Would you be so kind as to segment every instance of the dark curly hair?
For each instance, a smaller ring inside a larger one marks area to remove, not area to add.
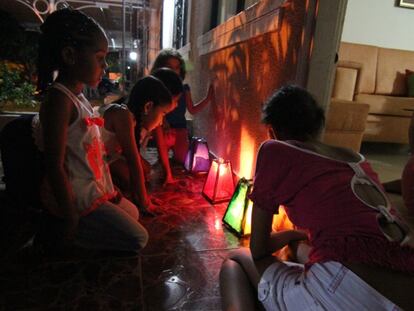
[[[69,8],[65,8],[56,11],[49,15],[40,27],[41,33],[39,40],[38,61],[38,79],[37,90],[44,91],[53,80],[53,71],[58,70],[63,68],[64,64],[61,53],[64,48],[69,46],[77,49],[81,49],[91,44],[97,37],[101,33],[105,33],[99,24],[93,19],[80,11]]]
[[[172,70],[166,67],[162,67],[151,72],[151,75],[157,78],[162,82],[163,82],[166,87],[170,92],[172,96],[176,96],[181,94],[183,91],[183,84],[181,78]]]
[[[180,77],[183,81],[185,79],[186,73],[185,62],[181,54],[176,50],[171,48],[167,48],[160,51],[155,60],[152,67],[151,72],[151,73],[155,70],[164,67],[166,67],[167,63],[167,62],[170,58],[174,58],[178,60],[180,64]]]
[[[324,111],[317,103],[310,93],[304,89],[293,85],[288,85],[281,88],[272,95],[267,101],[263,107],[262,112],[262,122],[271,126],[280,140],[292,140],[305,141],[309,139],[316,138],[320,133],[325,123]]]
[[[171,103],[172,97],[169,91],[161,81],[155,77],[151,76],[147,76],[142,78],[136,82],[131,91],[127,102],[127,106],[136,119],[136,125],[135,130],[137,142],[139,146],[140,133],[142,126],[142,117],[144,113],[144,108],[146,103],[150,101],[153,102],[154,106],[165,105]]]

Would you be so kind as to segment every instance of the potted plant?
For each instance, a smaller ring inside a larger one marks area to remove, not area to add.
[[[19,24],[15,18],[5,11],[0,10],[0,111],[10,111],[14,112],[29,111],[37,111],[39,107],[38,102],[34,100],[35,86],[35,79],[37,52],[39,33],[35,31],[27,31]]]
[[[16,64],[3,62],[4,63],[0,63],[0,111],[38,111],[39,103],[34,99],[35,87],[31,82],[26,81],[22,75],[22,71],[19,65]]]

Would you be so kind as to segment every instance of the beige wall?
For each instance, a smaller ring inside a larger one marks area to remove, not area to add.
[[[187,81],[192,88],[193,98],[195,102],[205,96],[209,81],[214,75],[218,78],[216,90],[216,101],[194,117],[195,134],[206,138],[211,150],[216,156],[231,160],[235,172],[241,177],[252,177],[255,155],[260,144],[266,137],[266,129],[260,122],[261,104],[276,89],[287,82],[305,85],[309,52],[311,43],[312,27],[304,27],[313,17],[313,11],[316,1],[290,0],[292,1],[262,0],[257,5],[229,20],[224,24],[208,32],[210,8],[208,6],[209,1],[192,1],[192,12],[190,43],[181,50],[187,56],[191,65]]]
[[[414,10],[412,9],[399,7],[394,4],[398,1],[384,0],[348,0],[342,37],[342,41],[365,44],[397,49],[410,50],[414,51]]]

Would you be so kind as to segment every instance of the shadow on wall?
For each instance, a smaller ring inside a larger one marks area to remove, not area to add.
[[[304,42],[311,42],[304,39],[305,31],[306,17],[309,13],[305,1],[293,0],[287,2],[277,10],[278,26],[277,31],[268,32],[264,29],[259,30],[264,34],[207,55],[207,61],[203,62],[202,66],[206,66],[205,72],[214,72],[218,79],[216,91],[216,102],[211,105],[209,115],[203,118],[198,124],[201,133],[205,135],[213,152],[221,157],[231,160],[235,172],[241,177],[251,178],[256,153],[261,142],[267,138],[265,127],[260,122],[262,104],[275,90],[284,84],[291,83],[296,83],[298,62],[304,50],[309,51],[311,46],[304,46]],[[232,39],[239,34],[234,31]]]

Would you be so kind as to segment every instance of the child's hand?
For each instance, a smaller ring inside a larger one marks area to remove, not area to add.
[[[121,200],[123,196],[123,195],[120,189],[115,185],[114,184],[114,188],[116,192],[116,195],[112,198],[110,200],[111,203],[118,204]]]
[[[211,101],[215,99],[215,90],[218,84],[218,77],[215,75],[211,78],[207,96]]]
[[[167,175],[164,181],[163,186],[167,186],[169,184],[173,184],[179,182],[171,175]]]
[[[160,206],[164,204],[165,203],[161,200],[153,197],[150,199],[148,199],[146,203],[141,205],[137,204],[138,209],[141,215],[146,216],[153,217],[157,215],[156,211],[155,213],[156,207],[156,206]]]
[[[152,211],[156,208],[152,201],[154,201],[148,197],[145,201],[145,203],[140,203],[142,204],[136,203],[135,203],[141,215],[146,216],[148,216],[153,217],[157,215]]]
[[[311,247],[308,240],[304,240],[299,240],[291,241],[289,244],[290,255],[291,257],[289,260],[300,263],[304,264],[309,260],[308,256],[311,250]]]

